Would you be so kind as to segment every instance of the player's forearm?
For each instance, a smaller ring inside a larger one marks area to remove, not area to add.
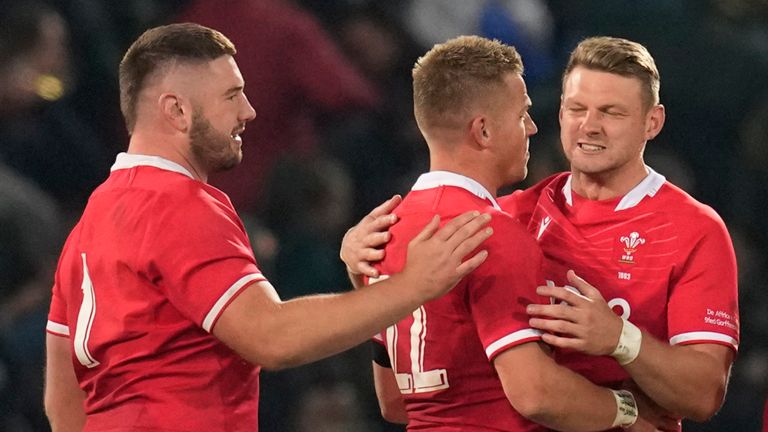
[[[348,349],[368,339],[381,330],[405,317],[419,306],[423,300],[418,298],[414,290],[406,289],[414,285],[401,274],[372,286],[366,286],[349,293],[311,296],[299,298],[277,304],[277,309],[262,319],[259,333],[270,347],[267,352],[263,352],[258,363],[269,369],[276,369],[295,366],[321,359]]]
[[[73,393],[69,395],[53,394],[49,391],[46,391],[45,400],[45,410],[52,432],[82,432],[85,422],[85,414],[83,408],[83,399],[82,395]]]
[[[46,334],[46,358],[44,408],[53,432],[78,432],[82,431],[86,419],[84,408],[85,393],[79,387],[72,364],[69,338]]]
[[[703,421],[714,415],[721,406],[725,395],[732,356],[728,348],[710,344],[697,346],[672,346],[655,338],[643,331],[641,350],[637,358],[624,367],[639,387],[652,399],[662,407],[678,415],[698,421]],[[702,349],[716,351],[711,353]]]
[[[536,389],[537,397],[527,402],[530,406],[523,408],[529,413],[526,417],[536,422],[556,430],[565,431],[587,431],[606,430],[611,428],[616,417],[616,402],[612,392],[608,389],[595,386],[587,380],[569,371],[560,371],[549,375],[548,379],[543,379]]]
[[[501,354],[494,360],[494,364],[511,405],[522,415],[531,420],[553,429],[564,431],[586,431],[607,430],[611,428],[617,416],[617,402],[611,390],[594,385],[585,378],[554,362],[538,343],[528,343],[510,349]]]
[[[383,418],[389,422],[400,424],[407,424],[408,420],[407,412],[396,380],[392,369],[380,366],[373,361],[373,370],[375,389],[381,412]]]

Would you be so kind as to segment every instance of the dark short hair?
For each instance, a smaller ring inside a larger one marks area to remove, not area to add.
[[[523,64],[520,56],[514,47],[492,40],[477,36],[461,36],[436,45],[416,62],[413,71],[414,113],[420,128],[456,128],[463,122],[462,116],[471,105],[494,94],[498,94],[498,86],[503,85],[505,77],[510,73],[523,75]]]
[[[563,86],[571,71],[579,66],[594,70],[615,74],[640,80],[642,84],[642,90],[643,104],[647,109],[659,103],[660,76],[656,65],[652,56],[644,46],[636,42],[621,38],[599,36],[585,39],[581,41],[571,54],[563,76]]]
[[[213,29],[193,23],[178,23],[152,28],[143,33],[128,49],[120,64],[119,71],[120,99],[121,108],[129,133],[133,131],[136,121],[136,108],[138,96],[150,76],[156,73],[171,62],[198,63],[210,61],[225,55],[234,55],[236,51],[234,44],[223,34]]]

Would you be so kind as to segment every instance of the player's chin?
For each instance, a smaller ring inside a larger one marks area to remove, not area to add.
[[[242,151],[238,149],[238,151],[234,151],[227,157],[220,158],[212,167],[214,172],[218,172],[230,170],[239,165],[242,160]]]

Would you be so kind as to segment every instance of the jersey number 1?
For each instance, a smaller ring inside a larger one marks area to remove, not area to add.
[[[79,362],[84,366],[88,368],[92,368],[100,364],[91,354],[88,348],[88,344],[96,311],[96,302],[94,288],[90,277],[85,254],[81,254],[83,265],[83,279],[81,287],[83,292],[83,296],[78,315],[76,328],[74,336],[74,351]]]

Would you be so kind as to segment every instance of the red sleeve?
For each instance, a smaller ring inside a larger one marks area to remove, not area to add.
[[[62,272],[80,271],[80,266],[75,269],[67,268],[64,264],[64,258],[68,253],[71,240],[79,230],[79,223],[73,230],[67,239],[61,253],[54,276],[54,283],[52,289],[52,294],[46,327],[46,332],[59,336],[70,337],[69,322],[67,315],[67,303],[68,293],[65,292],[61,282],[62,280]],[[73,279],[78,280],[82,280],[82,275],[79,274]]]
[[[152,262],[146,263],[148,273],[164,291],[170,302],[189,319],[202,326],[206,331],[210,331],[224,308],[251,283],[265,279],[258,268],[247,236],[240,220],[231,206],[212,197],[201,190],[195,196],[183,195],[171,202],[165,202],[158,210],[157,224],[153,228],[151,241],[145,246],[154,250],[145,256],[152,256]]]
[[[543,284],[544,279],[541,270],[543,256],[538,246],[522,226],[507,217],[494,216],[491,223],[494,229],[494,234],[484,245],[489,253],[487,261],[470,275],[469,292],[469,305],[479,336],[489,360],[509,348],[524,343],[540,339],[541,332],[529,327],[526,306],[534,302],[541,302],[545,300],[535,293],[536,287]]]
[[[61,289],[61,285],[59,284],[58,271],[57,272],[54,281],[52,292],[51,302],[48,315],[48,319],[46,327],[46,332],[59,336],[69,337],[70,334],[68,324],[67,313],[66,309],[67,305],[65,297]]]
[[[692,249],[684,250],[687,254],[673,280],[668,305],[668,332],[671,344],[716,343],[738,349],[739,326],[736,259],[731,239],[724,224],[717,215],[710,214],[700,223],[691,223],[690,218],[685,224],[691,232],[681,238],[681,244],[693,244]]]

